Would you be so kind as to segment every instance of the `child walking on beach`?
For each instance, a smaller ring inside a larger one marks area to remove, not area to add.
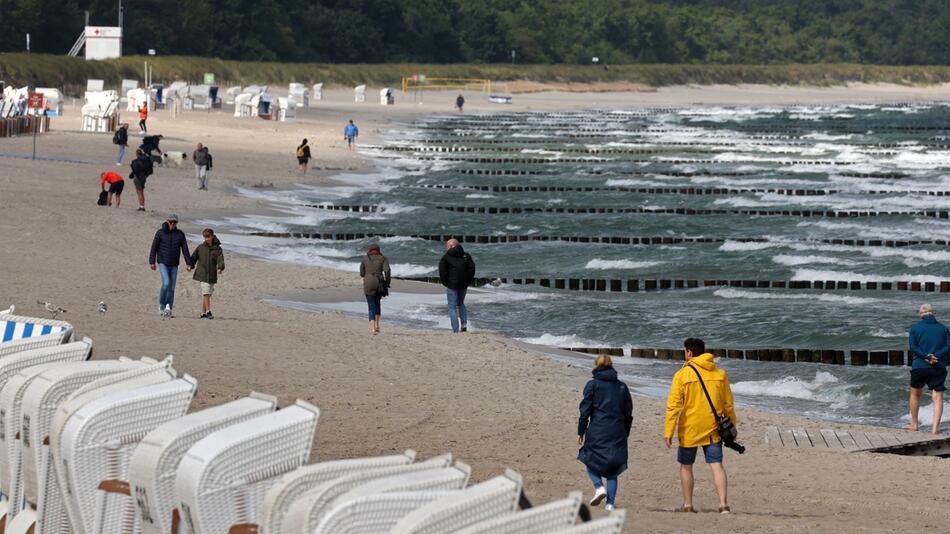
[[[225,267],[223,251],[217,238],[211,228],[205,228],[202,233],[204,242],[193,250],[191,258],[195,270],[193,278],[199,282],[202,299],[202,312],[199,318],[214,319],[210,306],[211,299],[218,274],[222,273]]]

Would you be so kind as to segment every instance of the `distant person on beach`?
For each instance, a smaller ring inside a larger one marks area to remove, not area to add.
[[[458,240],[450,239],[446,244],[446,252],[440,261],[439,272],[441,283],[445,286],[450,320],[453,333],[467,332],[467,310],[464,303],[467,290],[475,276],[476,268],[472,257],[464,251]]]
[[[628,453],[627,442],[632,425],[632,400],[627,386],[620,381],[609,355],[599,355],[595,361],[592,379],[585,386],[582,400],[579,406],[580,416],[578,421],[577,442],[581,447],[576,458],[586,465],[588,475],[594,486],[594,493],[589,505],[597,506],[607,497],[606,511],[614,511],[619,475],[627,469]]]
[[[308,141],[305,137],[297,148],[296,153],[297,160],[299,165],[301,174],[306,174],[308,165],[311,158],[311,153]]]
[[[188,249],[186,235],[177,227],[178,221],[178,215],[172,212],[155,235],[150,249],[148,261],[152,270],[159,270],[161,277],[161,286],[159,298],[159,314],[164,318],[172,318],[177,274],[181,256],[185,259],[188,271],[192,271],[193,261]]]
[[[211,157],[208,148],[204,147],[202,143],[198,143],[196,149],[193,153],[193,161],[195,166],[196,176],[198,184],[198,190],[207,190],[208,176],[208,172],[211,167]]]
[[[363,279],[363,288],[368,306],[368,313],[371,331],[374,335],[380,333],[381,307],[381,299],[389,294],[389,287],[391,280],[391,271],[388,258],[382,255],[379,246],[373,245],[368,250],[367,254],[363,258],[360,265],[360,275]]]
[[[120,202],[121,194],[124,188],[124,180],[122,176],[112,171],[108,171],[101,174],[100,186],[102,191],[106,191],[106,184],[109,184],[107,195],[106,205],[111,207],[114,198],[116,208],[120,207]]]
[[[140,107],[138,111],[140,120],[139,121],[139,126],[141,135],[145,135],[147,132],[146,122],[148,118],[148,108],[147,103]]]
[[[723,465],[723,443],[718,433],[716,416],[710,406],[710,402],[715,406],[717,414],[726,414],[735,425],[736,418],[727,372],[716,367],[713,355],[705,350],[704,342],[699,339],[691,338],[684,341],[686,364],[674,375],[667,402],[664,434],[666,447],[671,448],[675,429],[679,443],[677,458],[680,468],[680,478],[684,506],[678,511],[695,512],[692,501],[694,484],[693,469],[698,447],[702,446],[706,463],[710,466],[719,500],[719,513],[724,514],[730,513],[727,496],[727,475]],[[704,389],[709,393],[708,401]]]
[[[918,416],[922,391],[925,385],[932,391],[933,409],[932,434],[938,434],[943,410],[943,395],[947,373],[947,357],[950,352],[950,330],[935,319],[935,309],[929,304],[922,304],[918,312],[920,320],[911,329],[909,335],[909,347],[913,355],[910,383],[911,388],[909,401],[911,422],[907,429],[914,431],[919,430]]]
[[[142,149],[136,149],[136,159],[132,160],[130,179],[132,177],[138,200],[138,211],[145,211],[145,200],[144,191],[147,178],[153,173],[154,165],[150,156],[144,153]]]
[[[345,127],[344,132],[344,139],[347,143],[348,148],[352,151],[355,150],[355,141],[359,134],[358,128],[351,119]]]
[[[147,136],[143,138],[142,143],[139,148],[147,155],[152,156],[152,152],[156,152],[161,156],[161,150],[159,146],[161,139],[163,139],[163,135],[159,134],[157,135]]]
[[[118,146],[118,150],[116,162],[116,166],[121,166],[124,158],[124,155],[128,145],[128,131],[129,123],[122,123],[116,131],[113,137],[113,143]]]
[[[457,109],[459,113],[463,113],[463,109],[465,101],[465,99],[462,93],[459,93],[459,94],[456,99],[455,106]]]
[[[207,228],[202,231],[203,241],[192,253],[190,257],[194,270],[193,279],[199,282],[202,299],[202,312],[199,318],[208,319],[214,319],[211,309],[211,299],[218,276],[225,268],[224,255],[218,239],[211,228]]]

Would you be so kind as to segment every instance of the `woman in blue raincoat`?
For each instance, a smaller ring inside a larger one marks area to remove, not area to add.
[[[578,423],[578,443],[581,447],[577,457],[585,466],[595,489],[590,505],[597,506],[607,497],[606,509],[610,511],[614,509],[619,474],[626,470],[628,456],[627,441],[632,424],[632,400],[627,386],[619,380],[610,356],[600,355],[595,361],[592,380],[585,385],[583,398],[579,407],[580,415]]]

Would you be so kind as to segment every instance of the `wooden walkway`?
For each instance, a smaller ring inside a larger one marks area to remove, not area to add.
[[[892,452],[900,454],[936,455],[950,453],[950,436],[939,437],[935,439],[928,433],[896,430],[880,432],[862,431],[847,431],[827,429],[781,428],[772,426],[767,428],[765,436],[766,444],[771,447],[833,449],[852,451],[869,451]]]

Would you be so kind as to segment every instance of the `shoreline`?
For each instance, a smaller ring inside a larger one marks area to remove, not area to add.
[[[134,194],[125,194],[122,209],[94,207],[98,167],[43,161],[0,159],[0,210],[0,231],[7,254],[0,257],[0,293],[26,315],[43,313],[35,300],[49,301],[70,311],[63,317],[95,341],[97,357],[175,355],[175,368],[200,378],[195,409],[216,404],[256,390],[279,396],[282,406],[299,397],[320,406],[322,414],[312,461],[373,455],[413,448],[423,457],[450,452],[473,467],[473,482],[490,478],[508,466],[524,475],[526,493],[538,504],[580,489],[589,494],[588,482],[575,458],[576,404],[590,370],[584,363],[567,364],[489,332],[461,336],[384,324],[383,336],[368,337],[365,326],[338,312],[301,313],[261,302],[261,296],[283,289],[349,291],[360,286],[355,273],[266,261],[228,252],[228,267],[214,296],[215,321],[197,320],[197,292],[193,281],[180,272],[175,319],[161,322],[154,311],[159,277],[147,269],[145,257],[152,235],[166,213],[176,211],[187,221],[206,210],[235,213],[262,207],[265,203],[235,195],[230,187],[250,185],[263,178],[278,187],[301,181],[294,172],[293,145],[303,136],[315,141],[317,167],[366,167],[343,150],[336,127],[352,114],[370,138],[399,112],[406,116],[446,111],[431,104],[394,111],[358,105],[331,102],[288,125],[236,119],[224,113],[186,113],[174,120],[163,113],[156,117],[154,130],[209,145],[216,162],[209,193],[195,193],[191,167],[158,169],[147,185],[147,214],[134,212]],[[941,529],[950,518],[941,496],[950,490],[950,481],[932,480],[932,491],[920,496],[918,483],[943,466],[938,458],[765,447],[762,439],[768,426],[866,430],[862,425],[838,424],[744,407],[738,408],[741,440],[750,450],[745,456],[727,455],[733,517],[703,512],[697,518],[671,512],[680,502],[674,455],[661,444],[663,401],[639,395],[634,401],[636,433],[630,436],[630,471],[622,477],[617,505],[636,515],[627,531],[844,531],[860,528],[877,533],[910,527]],[[37,138],[41,154],[84,155],[104,171],[115,166],[109,136],[64,134],[57,123],[52,133]],[[708,469],[697,469],[697,505],[705,512],[714,510]],[[0,139],[0,152],[23,151],[30,139]],[[79,124],[75,109],[69,108],[63,123]],[[572,105],[589,108],[590,98],[580,95]],[[106,316],[95,311],[100,299],[110,306]],[[187,143],[162,144],[168,150],[188,149]],[[200,229],[186,222],[187,234]]]

